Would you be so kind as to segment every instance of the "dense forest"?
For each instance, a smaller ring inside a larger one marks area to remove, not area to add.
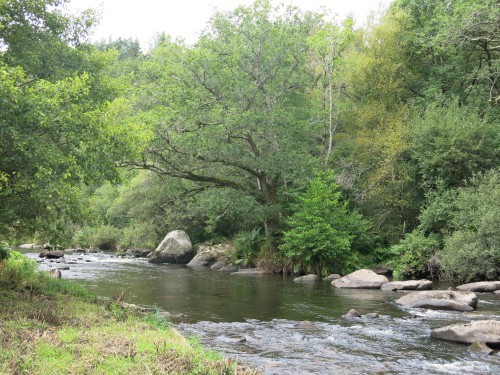
[[[0,0],[0,238],[4,246],[30,240],[64,246],[95,247],[103,249],[154,248],[169,230],[184,229],[194,241],[234,242],[234,261],[280,272],[346,273],[362,266],[392,263],[399,278],[430,277],[462,281],[500,279],[500,4],[495,0],[395,0],[384,14],[374,15],[365,26],[357,29],[351,19],[339,20],[329,15],[258,0],[251,6],[214,14],[197,42],[192,45],[159,33],[151,50],[141,51],[138,41],[121,39],[90,43],[91,30],[99,17],[92,9],[73,17],[65,9],[66,0]]]

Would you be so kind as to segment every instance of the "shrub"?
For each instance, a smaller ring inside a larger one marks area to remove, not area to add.
[[[488,246],[488,240],[479,236],[477,232],[464,230],[455,232],[445,240],[445,244],[440,264],[444,271],[443,278],[463,282],[469,282],[477,280],[498,280],[500,277],[500,245]]]
[[[102,250],[115,250],[118,246],[119,240],[122,236],[122,232],[121,230],[111,226],[102,226],[97,228],[93,227],[86,227],[75,233],[73,237],[73,241],[75,245],[80,246],[84,248],[98,248]]]
[[[367,230],[369,224],[359,213],[349,211],[347,202],[342,200],[340,191],[331,174],[324,174],[313,179],[304,193],[296,196],[297,202],[293,207],[295,212],[287,221],[288,230],[284,232],[283,241],[280,247],[285,256],[291,259],[294,264],[294,272],[311,272],[326,275],[332,272],[341,272],[347,260],[351,262],[357,259],[353,254],[351,246],[356,238],[361,238]],[[353,268],[351,264],[348,268]]]
[[[436,277],[438,272],[436,255],[441,247],[441,242],[439,236],[435,234],[426,237],[422,232],[417,230],[406,235],[404,239],[397,245],[392,246],[391,250],[397,259],[394,270],[394,276],[398,279],[407,278]]]
[[[235,253],[234,255],[236,260],[235,263],[240,264],[246,266],[254,263],[260,250],[262,245],[265,241],[264,237],[260,234],[260,229],[254,229],[249,232],[241,232],[235,236],[234,243],[235,249]]]
[[[498,202],[500,202],[500,170],[496,169],[474,177],[468,187],[459,189],[456,204],[457,208],[452,217],[452,224],[454,231],[445,240],[441,263],[446,278],[462,281],[468,281],[488,279],[492,280],[500,278],[500,216],[498,212]]]

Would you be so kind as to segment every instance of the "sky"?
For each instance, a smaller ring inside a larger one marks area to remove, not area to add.
[[[76,11],[88,8],[94,8],[101,11],[101,21],[94,33],[93,40],[125,38],[138,39],[143,49],[148,49],[157,33],[164,32],[174,38],[179,37],[185,39],[187,43],[193,43],[206,26],[209,19],[215,10],[231,10],[240,5],[251,5],[254,0],[210,0],[206,1],[194,0],[142,0],[138,1],[128,0],[71,0],[69,10]],[[353,15],[358,26],[364,22],[371,11],[378,11],[394,0],[285,0],[280,2],[295,5],[305,10],[319,10],[322,6],[338,15],[337,19],[342,20],[348,15]]]

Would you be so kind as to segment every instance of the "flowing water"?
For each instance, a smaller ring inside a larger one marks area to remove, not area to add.
[[[187,336],[196,336],[207,348],[219,351],[238,361],[256,368],[266,374],[500,374],[500,358],[499,354],[484,356],[470,352],[466,345],[431,339],[429,334],[433,328],[476,319],[500,319],[500,296],[492,294],[480,294],[477,311],[468,313],[415,310],[403,310],[392,302],[402,294],[377,290],[357,290],[335,289],[326,281],[313,284],[297,284],[289,277],[265,275],[255,276],[239,276],[202,269],[192,269],[181,266],[148,264],[144,259],[124,258],[101,253],[97,254],[66,254],[66,264],[50,263],[51,267],[70,267],[62,270],[64,278],[78,280],[101,295],[111,297],[123,294],[132,303],[157,307],[171,313],[177,329]],[[360,318],[348,320],[341,317],[353,307],[362,314],[376,312],[381,316],[376,319]],[[30,253],[33,258],[38,254]]]

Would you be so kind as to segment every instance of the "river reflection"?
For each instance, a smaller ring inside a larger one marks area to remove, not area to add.
[[[51,267],[70,267],[62,271],[64,278],[79,280],[98,294],[110,297],[123,294],[133,303],[157,307],[176,315],[176,325],[184,334],[198,336],[204,345],[257,368],[267,374],[364,374],[368,373],[417,374],[500,374],[500,356],[481,357],[469,352],[467,346],[430,339],[430,330],[436,327],[477,319],[500,319],[500,297],[492,294],[482,294],[477,311],[465,313],[415,310],[405,311],[395,306],[393,302],[401,294],[376,290],[358,290],[334,289],[327,281],[310,284],[295,284],[290,277],[265,275],[257,276],[239,276],[202,269],[192,269],[181,266],[149,264],[144,259],[122,258],[107,254],[67,254],[65,264],[51,263]],[[346,320],[341,317],[352,307],[363,314],[374,312],[380,314],[380,318]],[[300,328],[299,323],[306,320],[314,323],[306,329]],[[417,318],[408,318],[415,313]]]

